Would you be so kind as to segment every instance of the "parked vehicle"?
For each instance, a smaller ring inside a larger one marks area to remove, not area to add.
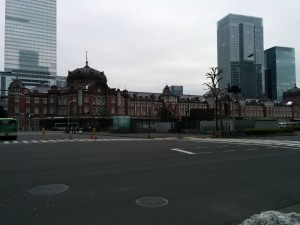
[[[0,118],[0,138],[3,139],[17,139],[18,126],[18,122],[17,119],[13,118]]]

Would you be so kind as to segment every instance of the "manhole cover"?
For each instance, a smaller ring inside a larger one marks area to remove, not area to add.
[[[53,195],[61,193],[69,189],[69,186],[64,184],[48,184],[50,185],[45,185],[36,187],[29,190],[29,193],[33,195]]]
[[[164,198],[160,197],[153,196],[149,196],[147,197],[143,197],[136,200],[136,203],[141,206],[146,207],[159,207],[164,206],[168,204],[168,200]]]

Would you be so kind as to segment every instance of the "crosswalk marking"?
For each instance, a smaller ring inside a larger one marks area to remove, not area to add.
[[[300,151],[300,141],[293,141],[283,140],[285,141],[279,140],[272,140],[252,139],[226,139],[222,138],[214,139],[209,139],[193,138],[192,140],[197,142],[199,143],[203,142],[218,143],[226,144],[226,143],[243,145],[247,146],[251,145],[251,146],[255,145],[256,146],[265,146],[274,148],[289,147],[293,149],[299,149]]]
[[[84,143],[95,142],[106,142],[121,141],[125,142],[126,141],[149,141],[162,140],[166,140],[164,139],[154,139],[136,138],[112,138],[110,139],[106,138],[104,139],[54,139],[45,140],[43,139],[39,140],[35,140],[11,141],[4,141],[3,144],[21,144],[19,143],[28,144],[47,143],[60,143],[65,142],[63,143],[78,142]]]
[[[42,132],[18,132],[18,135],[42,135]],[[50,131],[46,132],[46,135],[51,134],[55,134],[53,135],[58,134],[63,134],[66,132],[48,132]]]

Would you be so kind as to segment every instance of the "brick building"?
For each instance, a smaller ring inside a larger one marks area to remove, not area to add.
[[[208,95],[201,96],[181,95],[174,95],[167,84],[161,93],[156,93],[136,92],[111,88],[107,84],[107,79],[104,73],[89,67],[87,61],[85,66],[68,72],[67,81],[67,86],[62,88],[54,85],[50,87],[45,85],[40,85],[30,90],[26,89],[23,83],[17,79],[12,82],[9,87],[8,98],[8,116],[18,118],[20,129],[30,129],[38,130],[42,127],[49,129],[55,128],[59,129],[68,127],[69,124],[74,127],[89,128],[93,127],[102,128],[106,128],[112,125],[112,118],[116,116],[129,116],[133,129],[146,128],[150,125],[153,126],[158,121],[183,121],[183,126],[187,122],[191,124],[196,122],[192,119],[197,117],[197,121],[211,119],[215,108],[215,103],[214,98]],[[240,98],[233,99],[226,93],[219,101],[221,104],[221,113],[222,117],[237,117],[255,119],[272,119],[287,120],[300,117],[300,109],[299,102],[275,102],[268,100],[247,100]],[[190,111],[194,112],[192,118],[190,116]],[[293,89],[291,93],[296,93]]]
[[[48,129],[66,127],[70,124],[85,128],[92,127],[106,127],[111,125],[112,117],[117,116],[129,116],[137,128],[141,128],[150,121],[153,123],[162,118],[160,116],[162,109],[166,109],[169,113],[168,121],[181,119],[183,117],[188,117],[191,109],[206,109],[208,104],[201,96],[179,95],[181,96],[171,94],[170,88],[166,85],[162,93],[131,92],[114,88],[110,88],[107,84],[107,79],[104,73],[89,67],[87,61],[85,66],[68,72],[67,83],[66,87],[60,88],[54,85],[50,87],[43,85],[38,86],[24,93],[24,86],[21,81],[17,79],[12,82],[9,87],[8,100],[8,113],[10,117],[17,117],[19,120],[19,125],[21,129],[32,129],[36,130],[45,127]]]

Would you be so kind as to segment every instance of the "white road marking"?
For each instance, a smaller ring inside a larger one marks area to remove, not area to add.
[[[224,153],[227,152],[235,152],[237,150],[227,150],[223,151]]]
[[[256,148],[250,148],[245,150],[249,151],[253,151],[258,149]]]
[[[13,144],[11,143],[18,144],[22,143],[24,144],[49,143],[53,143],[72,142],[104,142],[123,141],[121,142],[129,141],[147,141],[154,140],[156,139],[152,139],[134,138],[114,138],[110,139],[107,138],[103,139],[51,139],[47,140],[43,139],[38,140],[34,140],[10,141],[3,141],[3,144]]]
[[[260,146],[266,146],[268,147],[264,149],[268,149],[272,147],[277,148],[275,147],[282,148],[288,148],[290,147],[292,149],[298,148],[300,151],[300,141],[293,141],[283,140],[285,141],[279,140],[271,140],[251,139],[221,139],[223,138],[217,139],[197,138],[192,139],[197,142],[201,142],[218,143],[222,143],[226,144],[226,143],[243,145]]]
[[[195,153],[188,151],[176,148],[172,148],[174,149],[170,149],[170,150],[179,152],[192,155],[193,154],[198,154],[196,153]]]

